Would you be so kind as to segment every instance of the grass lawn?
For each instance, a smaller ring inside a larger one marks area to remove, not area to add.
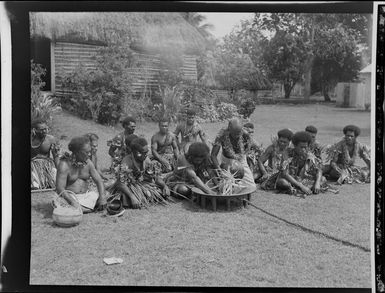
[[[370,287],[370,231],[370,184],[342,186],[338,195],[330,193],[311,196],[305,199],[257,190],[251,202],[263,211],[250,206],[245,209],[239,204],[229,212],[220,204],[216,213],[203,209],[189,202],[181,201],[165,206],[157,206],[141,210],[129,210],[120,218],[110,218],[101,213],[84,215],[83,221],[79,226],[71,228],[59,228],[52,223],[50,202],[53,196],[52,192],[32,194],[31,284],[74,285],[184,286],[299,287]],[[256,126],[254,138],[266,146],[270,143],[270,136],[286,126],[295,131],[304,129],[307,124],[314,124],[319,130],[318,140],[325,144],[334,142],[342,136],[342,127],[348,124],[355,124],[361,127],[360,142],[370,144],[370,113],[317,104],[296,106],[268,105],[258,106],[250,119]],[[116,128],[107,127],[77,118],[65,112],[55,116],[52,133],[62,139],[66,146],[72,136],[94,131],[100,138],[98,155],[103,168],[109,166],[106,141],[122,130],[120,126]],[[354,244],[359,247],[353,247],[332,239],[309,233],[283,221],[279,218]],[[138,123],[137,132],[148,138],[157,130],[156,123]],[[224,123],[212,123],[203,125],[211,141]],[[113,256],[123,258],[123,264],[108,266],[103,263],[103,258]]]

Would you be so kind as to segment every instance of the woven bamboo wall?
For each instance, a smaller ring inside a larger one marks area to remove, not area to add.
[[[55,75],[55,90],[57,94],[70,93],[62,88],[60,78],[63,74],[67,74],[76,70],[77,66],[81,63],[89,70],[94,70],[96,67],[94,56],[96,57],[99,46],[75,43],[57,42],[54,45],[54,67],[53,71]],[[155,90],[158,85],[157,75],[159,71],[160,59],[155,55],[151,55],[136,53],[134,55],[142,66],[129,69],[135,77],[133,84],[133,88],[136,93],[151,89]],[[183,55],[183,77],[187,80],[197,80],[196,56],[188,55]]]
[[[60,77],[64,75],[72,72],[76,70],[77,66],[81,63],[87,68],[85,69],[93,70],[96,68],[96,64],[93,58],[97,53],[99,46],[82,44],[74,43],[56,42],[54,45],[54,69],[51,70],[55,75],[55,91],[59,94],[63,94],[64,92],[61,84]]]

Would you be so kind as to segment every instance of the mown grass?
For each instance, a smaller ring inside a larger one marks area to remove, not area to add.
[[[370,248],[370,185],[341,186],[338,196],[330,193],[311,196],[305,199],[258,190],[252,197],[252,203],[264,211],[258,210],[250,206],[245,209],[239,203],[229,213],[221,203],[216,213],[201,208],[190,202],[182,201],[165,206],[158,206],[140,210],[129,210],[120,218],[105,217],[103,213],[87,214],[79,226],[71,228],[60,228],[54,225],[51,218],[52,208],[49,203],[54,193],[32,194],[31,284],[85,285],[168,286],[314,287],[370,287],[370,253],[357,247],[352,247],[324,237],[305,232],[295,226],[282,222],[277,217],[365,248]],[[323,105],[269,106],[258,106],[251,118],[255,125],[255,139],[265,145],[269,144],[271,135],[281,128],[288,127],[294,130],[302,130],[309,123],[318,127],[320,143],[331,143],[340,137],[342,127],[347,124],[356,124],[362,128],[361,142],[370,143],[370,115],[366,112],[360,112]],[[65,135],[64,143],[68,143],[70,137],[88,132],[95,132],[100,136],[99,157],[103,167],[109,167],[106,142],[122,128],[110,128],[79,119],[66,113],[55,116],[53,132],[58,137]],[[148,138],[156,131],[156,123],[139,123],[137,132]],[[212,123],[204,126],[210,140],[214,139],[216,133],[226,123]],[[119,257],[124,260],[123,264],[108,266],[103,263],[103,257]]]

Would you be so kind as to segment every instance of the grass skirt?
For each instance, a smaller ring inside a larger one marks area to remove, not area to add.
[[[54,162],[51,158],[32,158],[31,161],[31,189],[47,189],[56,187],[56,168]]]
[[[139,182],[127,184],[128,189],[130,193],[130,195],[137,199],[141,207],[146,207],[153,204],[162,203],[168,203],[162,194],[162,189],[154,183],[146,182],[144,181],[139,183]],[[112,195],[111,197],[117,198],[122,201],[123,207],[127,208],[131,207],[131,202],[130,197],[123,192],[119,190],[118,185],[118,181],[114,182],[116,183],[105,189]]]

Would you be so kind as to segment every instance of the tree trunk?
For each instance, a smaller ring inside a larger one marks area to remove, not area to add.
[[[322,85],[322,92],[324,97],[324,101],[326,102],[330,102],[331,100],[330,96],[329,95],[329,87],[326,85]]]
[[[310,56],[307,61],[306,67],[304,75],[304,100],[307,101],[310,99],[311,91],[311,75],[314,56]]]
[[[284,87],[285,99],[289,99],[290,97],[291,92],[293,87],[290,83],[284,83]]]
[[[307,61],[304,76],[305,74],[304,83],[304,100],[307,101],[310,99],[311,91],[311,75],[314,58],[313,49],[314,42],[315,26],[314,21],[315,23],[314,16],[313,14],[311,21],[311,31],[310,35],[311,49],[308,60]]]

